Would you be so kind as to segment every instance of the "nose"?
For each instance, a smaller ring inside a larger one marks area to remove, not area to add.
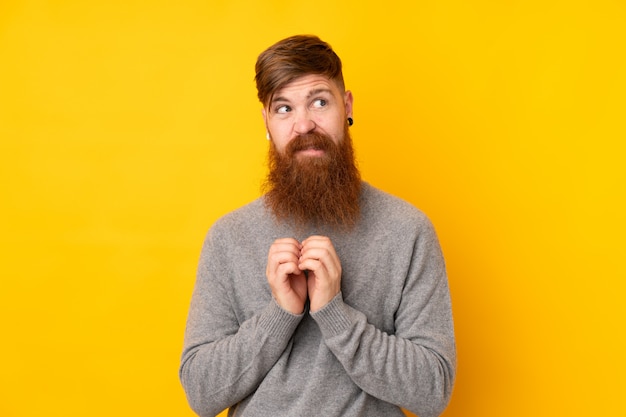
[[[299,113],[294,122],[294,131],[299,135],[310,133],[316,129],[316,125],[310,114],[306,111]]]

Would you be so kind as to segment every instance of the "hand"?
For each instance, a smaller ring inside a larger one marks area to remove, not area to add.
[[[310,311],[316,311],[322,308],[340,292],[341,288],[341,265],[337,254],[329,238],[321,236],[311,236],[302,242],[298,266],[301,271],[308,270],[308,294],[310,301]]]
[[[291,238],[277,239],[269,249],[268,259],[266,271],[266,275],[274,298],[281,308],[293,314],[301,314],[304,310],[304,306],[307,299],[307,280],[305,275],[299,267],[298,264],[301,253],[302,245],[296,240]]]

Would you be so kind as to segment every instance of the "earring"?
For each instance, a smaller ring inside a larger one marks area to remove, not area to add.
[[[269,132],[266,132],[266,138],[267,140],[271,140],[271,138]]]
[[[349,117],[348,116],[347,121],[349,126],[352,126],[354,122],[353,119],[354,118]]]

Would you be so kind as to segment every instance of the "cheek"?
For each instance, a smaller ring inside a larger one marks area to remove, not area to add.
[[[329,131],[330,136],[331,136],[336,143],[337,143],[341,142],[345,134],[345,127],[343,123],[343,120],[336,120],[332,127],[331,131]]]
[[[282,153],[290,141],[290,136],[284,133],[286,132],[282,132],[278,130],[272,130],[270,131],[271,135],[271,138],[274,145],[277,150]]]

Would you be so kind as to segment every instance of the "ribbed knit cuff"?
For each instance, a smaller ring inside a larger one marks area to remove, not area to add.
[[[319,327],[324,338],[332,337],[352,328],[352,321],[351,307],[344,303],[341,291],[325,306],[318,311],[310,313],[311,317],[315,320]]]
[[[267,332],[270,336],[278,338],[290,338],[298,325],[304,316],[304,314],[296,315],[290,313],[280,307],[272,297],[272,300],[265,309],[259,318],[258,325]]]

